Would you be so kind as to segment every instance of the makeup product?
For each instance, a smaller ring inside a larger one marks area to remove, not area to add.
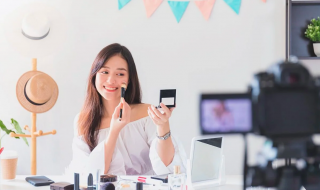
[[[104,175],[100,175],[100,189],[102,190],[102,185],[103,187],[105,183],[112,183],[115,187],[117,184],[117,177],[116,175],[106,174]]]
[[[93,185],[93,177],[91,173],[90,173],[88,177],[87,186],[87,190],[93,190],[94,186]]]
[[[180,166],[174,166],[174,172],[173,174],[169,174],[168,177],[169,190],[179,190],[184,189],[185,186],[186,176],[184,173],[180,173]]]
[[[137,182],[136,185],[136,190],[143,190],[143,183],[141,182]]]
[[[74,185],[67,182],[56,182],[58,183],[54,183],[50,185],[50,190],[72,190],[74,189]]]
[[[168,175],[166,174],[164,175],[162,175],[152,176],[151,179],[161,180],[163,183],[168,183]]]
[[[79,190],[79,173],[74,173],[74,190]]]
[[[25,180],[34,186],[44,186],[49,185],[55,182],[45,176],[32,176],[30,177],[26,177]]]
[[[115,185],[111,182],[108,182],[104,183],[104,184],[100,186],[100,190],[115,190]]]
[[[156,186],[157,185],[161,185],[164,183],[160,180],[153,179],[152,180],[150,176],[125,176],[121,179],[124,180],[126,180],[130,181],[134,183],[141,182],[147,185],[152,185]]]
[[[176,89],[167,89],[163,90],[160,90],[160,97],[159,104],[161,103],[165,104],[168,108],[171,108],[176,106]],[[158,107],[159,108],[161,108],[160,104]]]
[[[121,98],[120,102],[122,102],[125,96],[125,93],[127,86],[124,82],[121,86]],[[120,110],[119,120],[121,121],[122,117],[122,111],[123,107],[121,107]]]
[[[163,183],[163,181],[154,179],[152,179],[149,177],[143,177],[139,176],[137,180],[139,181],[137,182],[149,183],[147,184],[156,185],[162,185]]]
[[[96,175],[96,190],[100,190],[100,186],[99,184],[100,178],[99,180],[100,175],[100,171],[98,168]]]

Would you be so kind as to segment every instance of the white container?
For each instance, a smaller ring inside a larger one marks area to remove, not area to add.
[[[313,43],[313,46],[314,52],[318,58],[319,56],[320,58],[320,43]]]
[[[4,150],[1,154],[0,156],[2,173],[2,179],[6,180],[10,180],[15,179],[16,175],[16,171],[18,158],[18,154],[16,151],[10,150]]]

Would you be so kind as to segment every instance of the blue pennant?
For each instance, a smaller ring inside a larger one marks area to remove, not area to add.
[[[121,9],[131,1],[132,0],[118,0],[118,9],[120,10]]]
[[[189,3],[189,1],[168,1],[168,2],[173,13],[178,23],[179,23]]]
[[[241,4],[241,0],[224,0],[238,15],[239,13],[239,12]]]

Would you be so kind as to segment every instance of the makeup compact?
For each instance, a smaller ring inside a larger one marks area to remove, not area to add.
[[[165,90],[160,90],[160,99],[159,104],[161,103],[165,104],[168,108],[171,108],[176,106],[176,89],[163,89]],[[161,106],[158,107],[161,108]]]

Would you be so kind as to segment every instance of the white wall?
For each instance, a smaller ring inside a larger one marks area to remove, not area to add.
[[[84,100],[86,83],[90,67],[96,55],[102,48],[111,43],[118,42],[128,47],[132,53],[136,63],[143,93],[143,102],[157,104],[160,89],[171,88],[177,88],[177,107],[170,121],[174,134],[180,138],[188,154],[190,147],[191,138],[200,134],[199,127],[198,110],[199,96],[201,92],[245,92],[254,72],[261,71],[285,56],[285,0],[268,0],[266,4],[259,0],[243,0],[239,16],[235,14],[226,4],[223,0],[217,0],[209,21],[204,20],[200,12],[194,3],[190,3],[180,23],[177,23],[166,0],[150,19],[146,18],[145,8],[142,0],[133,0],[119,12],[116,0],[97,0],[93,1],[81,0],[42,0],[37,2],[41,2],[56,7],[65,18],[66,26],[66,39],[64,45],[54,54],[38,59],[38,69],[47,73],[53,77],[58,84],[60,92],[57,104],[49,112],[38,115],[38,128],[44,131],[57,130],[57,134],[38,138],[38,174],[61,174],[71,159],[71,146],[73,130],[72,126],[74,117],[79,111]],[[7,15],[19,6],[33,2],[29,0],[0,0],[0,119],[9,124],[10,118],[14,118],[19,121],[21,125],[30,124],[30,114],[19,105],[15,95],[15,85],[20,76],[25,72],[31,69],[31,58],[20,54],[10,45],[6,38],[3,25]],[[243,142],[241,136],[234,135],[226,138],[225,146],[226,166],[227,174],[238,174],[242,173]],[[23,141],[5,137],[3,144],[6,149],[13,149],[18,151],[20,155],[18,166],[18,174],[30,174],[30,153]],[[261,145],[262,140],[252,136],[250,142],[251,148],[256,149]],[[250,154],[251,161],[255,154]]]

